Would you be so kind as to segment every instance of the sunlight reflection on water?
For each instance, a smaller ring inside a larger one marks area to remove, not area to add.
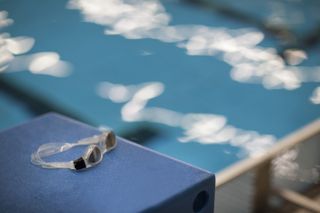
[[[157,107],[147,107],[147,103],[152,99],[156,98],[164,92],[164,85],[159,82],[150,82],[138,85],[131,85],[127,86],[118,84],[113,84],[109,82],[101,82],[96,89],[99,96],[117,103],[123,103],[121,110],[121,115],[123,120],[129,122],[144,121],[160,123],[166,125],[179,128],[183,131],[183,135],[177,139],[182,143],[191,142],[197,142],[203,144],[214,144],[229,143],[242,149],[244,153],[238,153],[241,155],[257,156],[267,150],[267,148],[274,144],[276,140],[274,136],[270,135],[262,135],[257,132],[244,130],[240,129],[228,124],[226,117],[221,115],[197,113],[188,113],[186,114],[174,111],[169,109]]]
[[[311,97],[310,98],[311,102],[315,104],[320,104],[320,87],[317,87],[314,91]]]
[[[269,148],[276,143],[276,138],[272,135],[264,135],[254,131],[240,129],[228,123],[227,118],[221,115],[197,113],[181,113],[169,109],[157,107],[147,107],[149,101],[157,97],[163,93],[165,88],[163,84],[159,82],[151,82],[135,85],[130,85],[114,84],[110,82],[100,82],[97,87],[97,94],[104,99],[110,100],[115,103],[122,103],[121,114],[123,120],[129,122],[145,121],[158,123],[181,129],[183,135],[177,138],[180,143],[196,142],[204,145],[221,144],[227,144],[240,148],[241,151],[237,153],[238,158],[249,157],[256,157],[268,151]],[[280,178],[284,178],[290,180],[311,183],[318,183],[320,175],[319,167],[316,166],[311,169],[303,169],[296,160],[300,149],[296,148],[283,153],[272,161],[274,175]]]
[[[296,66],[308,57],[302,50],[289,50],[285,53],[287,61],[278,55],[276,49],[272,47],[267,48],[258,45],[264,38],[264,34],[256,29],[240,29],[232,30],[225,28],[216,28],[203,25],[170,25],[170,16],[160,2],[156,0],[148,1],[143,1],[137,0],[133,1],[111,0],[110,1],[98,0],[87,1],[83,0],[70,0],[68,6],[70,9],[79,9],[84,17],[85,21],[101,25],[106,27],[105,33],[109,35],[121,35],[129,39],[136,39],[149,38],[158,40],[164,42],[176,42],[178,47],[186,49],[187,55],[192,55],[215,56],[219,57],[231,66],[231,78],[237,82],[246,83],[260,84],[267,89],[280,89],[293,90],[299,88],[303,83],[310,82],[320,82],[320,67],[310,67]]]
[[[12,37],[7,33],[0,33],[0,72],[14,72],[28,70],[32,73],[37,74],[43,74],[52,76],[57,77],[64,77],[68,76],[71,72],[71,65],[67,62],[60,60],[59,54],[55,52],[40,52],[32,54],[25,54],[30,51],[34,45],[35,39],[31,37],[24,36]],[[13,23],[13,20],[8,18],[8,13],[5,11],[0,11],[0,30],[4,27],[8,26]]]

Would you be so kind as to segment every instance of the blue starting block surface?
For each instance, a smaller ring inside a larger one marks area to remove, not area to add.
[[[2,20],[9,26],[2,26],[1,31],[5,33],[8,52],[12,56],[8,66],[0,75],[1,79],[14,87],[43,102],[64,114],[72,115],[97,127],[102,126],[111,127],[125,138],[160,152],[210,171],[216,173],[237,162],[262,153],[275,144],[277,140],[316,119],[320,115],[319,62],[319,44],[315,43],[311,49],[286,49],[282,44],[286,42],[256,25],[255,18],[264,21],[264,15],[270,13],[256,3],[254,12],[263,16],[252,15],[253,20],[248,22],[210,9],[206,10],[183,1],[92,1],[78,0],[41,2],[37,0],[24,1],[12,0],[1,0]],[[308,34],[312,26],[298,32]],[[237,2],[231,6],[240,11],[236,5],[243,4]]]
[[[42,144],[50,142],[74,142],[85,137],[89,137],[100,133],[97,129],[67,118],[54,114],[47,114],[25,124],[7,130],[0,133],[0,161],[2,165],[2,171],[0,175],[0,206],[1,212],[136,212],[190,212],[213,213],[215,182],[214,175],[181,162],[165,156],[120,138],[116,149],[105,155],[101,163],[95,167],[84,171],[78,172],[66,169],[45,169],[33,165],[30,161],[30,155]],[[70,160],[77,159],[83,151],[78,149],[54,157],[54,160]]]

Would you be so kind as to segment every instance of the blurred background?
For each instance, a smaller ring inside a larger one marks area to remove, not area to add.
[[[114,129],[118,135],[155,150],[217,174],[216,212],[320,212],[320,150],[319,139],[320,127],[318,119],[320,114],[320,2],[316,0],[245,0],[241,1],[229,0],[65,0],[50,1],[29,0],[0,0],[0,130],[15,126],[47,112],[57,112],[97,127]]]

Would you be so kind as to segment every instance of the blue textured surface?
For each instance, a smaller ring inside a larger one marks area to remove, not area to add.
[[[73,141],[99,133],[96,129],[55,114],[48,114],[25,124],[0,133],[0,162],[2,166],[0,176],[0,206],[1,212],[136,212],[143,211],[192,212],[193,201],[198,193],[205,189],[209,194],[209,200],[206,206],[200,212],[212,212],[214,195],[214,175],[169,158],[122,139],[118,138],[118,147],[113,151],[107,154],[99,165],[91,169],[81,172],[76,172],[69,170],[48,170],[32,165],[30,161],[30,155],[40,144],[57,141]],[[79,152],[71,152],[60,158],[74,158]]]

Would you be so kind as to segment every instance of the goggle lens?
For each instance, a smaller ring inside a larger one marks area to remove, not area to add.
[[[93,149],[92,149],[90,154],[89,155],[88,160],[87,158],[88,163],[94,164],[100,162],[102,158],[103,155],[100,149],[96,146],[95,145]]]
[[[107,134],[105,140],[105,147],[106,151],[108,151],[114,148],[116,143],[116,139],[115,134],[111,131],[106,133]]]

